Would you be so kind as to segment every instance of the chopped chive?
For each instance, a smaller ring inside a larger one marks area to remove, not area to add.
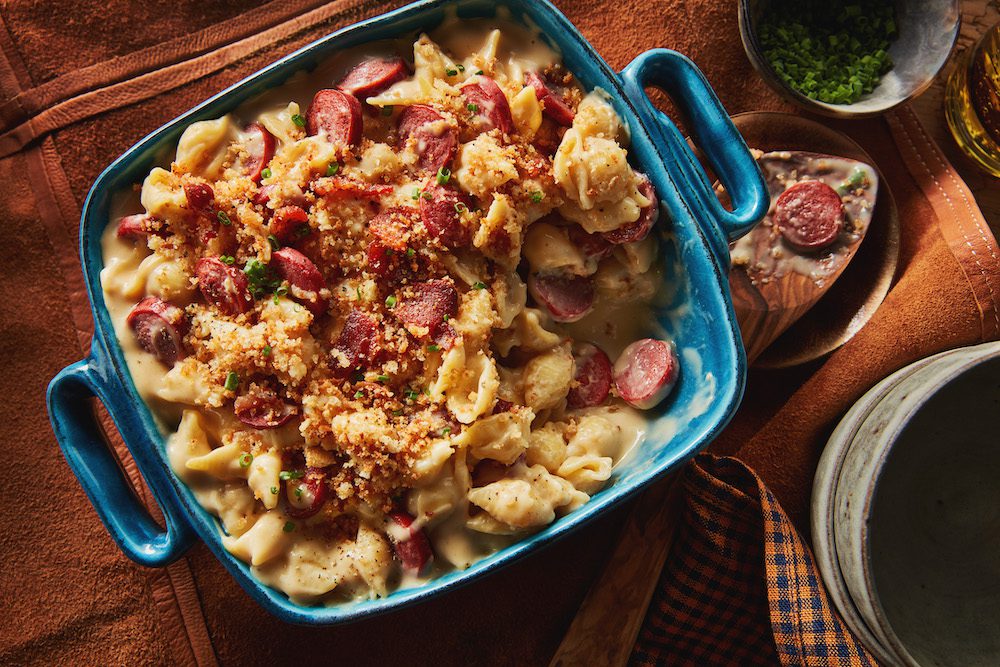
[[[272,486],[271,488],[270,486],[270,493],[273,495],[277,495],[279,490],[278,491],[278,487],[276,487]]]
[[[405,393],[407,399],[411,401],[415,401],[419,397],[420,393],[409,388]]]
[[[460,214],[469,209],[463,202],[455,202],[454,207],[455,211]]]
[[[459,73],[457,69],[447,69],[446,71],[446,75],[449,76],[455,76]]]
[[[397,303],[397,297],[394,295],[388,295],[385,300],[385,306],[390,309],[394,308]]]
[[[239,384],[239,377],[237,373],[233,371],[229,371],[226,378],[224,385],[225,390],[230,391],[234,391],[238,388]]]
[[[361,398],[365,395],[364,394],[363,390],[357,390],[354,395],[354,398],[357,399]]]
[[[418,200],[420,196],[420,193],[419,188],[414,188],[414,190],[411,196],[412,200]]]
[[[444,322],[448,322],[450,318],[451,317],[447,314],[444,314],[443,319]]]
[[[387,117],[392,115],[393,111],[393,106],[391,105],[387,105],[382,108],[381,112],[382,116]]]
[[[297,126],[301,128],[301,127],[305,127],[306,123],[306,118],[299,114],[294,114],[291,118],[292,122]]]
[[[283,527],[283,531],[287,533],[293,532],[296,527],[295,523],[287,520]]]
[[[422,195],[424,199],[429,200],[433,200],[433,195],[429,192],[423,192]]]
[[[407,248],[406,252],[406,256],[410,258],[412,258],[415,254],[415,250],[412,248]]]
[[[482,282],[478,281],[474,283],[472,287],[477,290],[485,289],[486,285]]]
[[[340,166],[338,162],[332,162],[328,164],[325,174],[327,177],[332,176],[338,173]]]
[[[301,499],[303,492],[302,493],[302,488],[303,487],[299,486],[294,489],[294,494],[297,499]]]
[[[272,234],[267,237],[270,244],[273,250],[278,250],[281,248],[281,244],[275,235]]]
[[[285,296],[288,292],[288,288],[284,286],[279,286],[275,291],[275,295],[281,297]]]
[[[388,375],[381,374],[376,376],[377,381],[384,383],[388,382],[390,379]]]
[[[239,459],[239,463],[240,467],[245,469],[249,467],[253,460],[253,456],[250,452],[246,452],[241,455]]]
[[[543,193],[539,191],[535,191],[531,193],[531,200],[536,203],[541,202],[544,197]]]
[[[445,427],[441,430],[441,434],[444,435],[448,435],[451,431],[451,427]]]
[[[438,171],[436,177],[438,184],[443,185],[447,184],[450,178],[451,174],[451,170],[445,167],[441,167]]]
[[[480,69],[475,72],[476,75],[482,75],[484,74],[483,70]]]
[[[392,411],[393,416],[400,416],[403,414],[403,410],[401,409],[397,409]]]
[[[222,225],[227,226],[231,226],[232,222],[227,213],[224,211],[219,210],[216,215],[218,220]]]
[[[263,356],[268,357],[272,354],[272,349],[270,345],[266,345],[263,349]]]
[[[428,351],[435,352],[439,351],[441,349],[439,345],[435,344],[429,344],[427,347]]]
[[[261,173],[261,175],[262,179],[266,179],[271,178],[272,174],[272,171],[268,168],[264,168]]]
[[[284,471],[284,470],[279,473],[279,480],[286,481],[292,479],[299,479],[303,477],[304,473],[298,470]]]
[[[386,256],[390,256],[394,255],[394,250],[391,248],[386,248],[385,250],[385,254]]]
[[[230,266],[234,265],[236,261],[235,257],[228,255],[221,255],[219,258],[223,263]]]
[[[360,302],[362,300],[362,296],[360,286],[356,286],[356,292],[357,298]]]
[[[458,64],[457,67],[460,72],[464,72],[465,70],[465,69],[464,65],[460,64]]]
[[[479,109],[478,105],[474,103],[469,103],[465,106],[470,112],[477,113]]]

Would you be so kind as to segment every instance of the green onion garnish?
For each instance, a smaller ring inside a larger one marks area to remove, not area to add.
[[[238,388],[239,384],[239,377],[237,373],[233,371],[229,371],[226,378],[224,385],[225,390],[230,391],[234,391]]]

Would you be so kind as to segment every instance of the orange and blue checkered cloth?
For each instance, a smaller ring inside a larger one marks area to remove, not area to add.
[[[840,618],[825,591],[811,551],[767,487],[755,473],[738,460],[702,454],[689,464],[682,477],[684,504],[680,526],[631,658],[631,665],[694,665],[705,667],[716,665],[866,666],[878,664]]]

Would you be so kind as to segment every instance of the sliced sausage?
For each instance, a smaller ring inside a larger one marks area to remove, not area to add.
[[[243,143],[248,155],[241,165],[243,173],[248,176],[257,184],[261,181],[263,171],[273,157],[275,150],[275,138],[262,124],[254,122],[247,126],[246,131],[247,137]]]
[[[374,96],[386,89],[409,74],[409,69],[405,61],[400,56],[391,58],[374,58],[363,61],[350,70],[336,86],[340,90],[352,95],[361,100]]]
[[[187,183],[182,186],[189,205],[193,210],[200,211],[208,209],[214,201],[214,190],[208,185],[204,183]]]
[[[499,128],[503,133],[512,134],[515,128],[508,100],[502,90],[492,78],[483,75],[479,75],[462,85],[460,89],[465,100],[468,105],[474,105],[474,116],[485,129]]]
[[[444,116],[430,106],[417,104],[405,108],[398,118],[398,148],[402,150],[412,136],[416,140],[415,149],[419,157],[419,166],[422,171],[435,172],[449,164],[455,156],[458,144],[456,132],[447,122]]]
[[[275,428],[283,425],[293,418],[298,412],[297,407],[287,403],[280,398],[273,389],[254,383],[248,392],[237,397],[234,402],[234,413],[241,422],[259,430]]]
[[[584,255],[586,259],[590,260],[599,261],[612,252],[614,248],[612,244],[600,233],[588,233],[579,226],[574,224],[568,228],[568,235],[570,240]]]
[[[285,512],[291,517],[298,520],[304,520],[318,513],[329,496],[329,489],[326,476],[322,469],[314,468],[307,468],[303,477],[299,479],[291,479],[286,482],[286,503]]]
[[[116,232],[117,238],[135,241],[136,240],[144,240],[151,234],[160,235],[164,235],[163,221],[148,214],[136,214],[122,217],[119,221]]]
[[[260,187],[252,196],[251,200],[253,203],[264,207],[270,200],[271,195],[276,188],[276,184],[271,184]]]
[[[774,221],[785,240],[798,249],[812,251],[823,249],[835,241],[842,227],[844,214],[843,204],[840,195],[827,184],[816,180],[798,182],[786,190],[776,199]]]
[[[446,320],[457,315],[458,303],[458,295],[454,286],[449,280],[435,279],[411,285],[412,295],[402,299],[392,311],[396,318],[406,325],[426,328],[430,336],[435,336],[442,328],[448,326]]]
[[[331,366],[340,376],[344,376],[354,369],[368,365],[374,360],[378,352],[378,329],[374,319],[361,310],[354,309],[348,314],[343,328],[336,342],[332,347],[331,356]]]
[[[370,184],[352,179],[340,177],[322,177],[314,182],[312,188],[315,193],[321,196],[337,199],[355,198],[376,200],[393,193],[393,187],[389,185]]]
[[[331,142],[347,146],[352,146],[360,142],[363,125],[360,102],[352,95],[339,90],[323,89],[316,93],[306,113],[306,133],[311,136],[324,133]]]
[[[679,375],[679,363],[672,343],[656,339],[646,338],[635,342],[625,348],[615,363],[613,371],[615,387],[620,397],[629,404],[640,409],[649,409],[661,402],[670,393]]]
[[[253,300],[249,290],[248,280],[244,273],[236,267],[227,266],[217,257],[206,257],[198,260],[195,269],[200,291],[206,300],[226,315],[235,315],[249,311],[253,305]]]
[[[462,212],[470,209],[471,201],[466,194],[450,184],[443,185],[431,180],[420,193],[419,208],[421,219],[430,235],[446,247],[453,249],[467,247],[472,241],[472,232],[462,223]]]
[[[314,263],[303,254],[294,248],[285,247],[272,253],[270,265],[281,279],[286,281],[293,287],[292,296],[301,302],[315,315],[321,315],[326,311],[328,302],[318,294],[326,285],[324,277]]]
[[[301,207],[292,205],[279,208],[275,211],[269,223],[269,230],[281,244],[288,244],[308,234],[310,230],[308,223],[309,222],[308,213]]]
[[[613,374],[611,363],[607,355],[601,348],[589,343],[577,345],[573,352],[576,368],[574,380],[577,384],[570,389],[567,398],[567,405],[573,409],[597,406],[603,403],[607,398],[611,387]]]
[[[184,356],[183,337],[188,331],[189,323],[183,310],[179,307],[154,296],[149,296],[140,301],[128,315],[126,322],[133,331],[141,348],[153,355],[160,361],[169,366]]]
[[[537,302],[545,307],[554,319],[559,322],[573,322],[582,318],[592,309],[594,300],[594,288],[588,277],[558,274],[543,275],[529,275],[528,285],[529,291]]]
[[[535,72],[526,72],[525,77],[525,84],[531,86],[534,90],[537,98],[542,104],[543,113],[561,126],[568,127],[572,125],[575,115],[573,111],[564,101],[561,96],[551,90],[542,78]]]
[[[387,533],[396,555],[400,561],[404,572],[414,575],[420,574],[433,559],[433,553],[428,539],[423,529],[413,529],[414,518],[404,511],[394,511],[389,514],[390,523],[387,529]]]
[[[659,202],[654,188],[649,178],[644,174],[637,172],[639,178],[638,191],[651,201],[650,205],[641,209],[638,219],[632,223],[627,223],[619,228],[603,234],[604,238],[609,242],[615,244],[622,244],[635,242],[643,240],[647,236],[659,217]]]

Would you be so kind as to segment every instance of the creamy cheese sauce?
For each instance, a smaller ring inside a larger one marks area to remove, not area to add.
[[[167,367],[140,347],[125,320],[133,307],[147,294],[157,294],[157,261],[144,245],[121,240],[116,235],[117,219],[142,210],[137,192],[125,192],[114,199],[109,223],[101,239],[105,267],[101,273],[105,302],[137,390],[152,411],[164,435],[172,435],[181,425],[185,405],[171,383]],[[616,249],[623,264],[645,273],[640,281],[615,275],[597,276],[594,280],[623,281],[622,289],[649,300],[645,303],[624,299],[598,298],[593,311],[578,322],[554,326],[560,334],[601,346],[613,361],[632,340],[648,336],[668,338],[654,315],[669,298],[654,242]],[[266,116],[285,117],[304,112],[317,89],[329,86],[365,57],[403,54],[409,59],[414,45],[411,38],[371,43],[334,56],[313,71],[296,73],[288,82],[236,108],[216,140],[221,147],[246,136],[245,123],[259,119],[267,126]],[[467,77],[478,68],[473,54],[491,47],[513,78],[560,61],[558,56],[533,33],[505,20],[461,20],[452,18],[430,35],[462,64]],[[683,372],[702,379],[696,399],[684,415],[660,419],[650,433],[651,423],[641,412],[617,401],[610,405],[567,412],[568,417],[598,416],[606,419],[619,434],[616,451],[607,453],[616,468],[649,436],[661,441],[669,440],[684,421],[705,412],[715,396],[715,379],[702,373],[700,358],[696,350],[682,349]],[[421,576],[401,573],[391,587],[416,586],[456,567],[463,568],[523,538],[531,529],[504,536],[467,529],[463,512],[453,512],[444,522],[427,526],[437,557],[433,568]],[[244,479],[225,482],[189,470],[179,474],[205,508],[220,516],[224,526],[235,526],[257,516]],[[219,443],[219,433],[235,419],[230,408],[215,410],[199,405],[202,427],[210,442]],[[259,432],[262,441],[280,447],[302,441],[292,425]],[[282,589],[288,571],[272,562],[252,569],[262,582]],[[168,438],[168,455],[176,471],[190,455],[181,438]],[[404,79],[380,96],[385,104],[395,96],[405,97],[417,81]],[[240,548],[238,536],[222,529],[225,546],[236,554]],[[371,593],[338,589],[337,596],[325,600],[331,602]],[[298,544],[299,535],[286,536],[287,544]],[[190,297],[197,295],[192,280]],[[279,147],[284,139],[275,131]],[[422,528],[423,517],[413,527]],[[402,531],[391,525],[386,530]]]

